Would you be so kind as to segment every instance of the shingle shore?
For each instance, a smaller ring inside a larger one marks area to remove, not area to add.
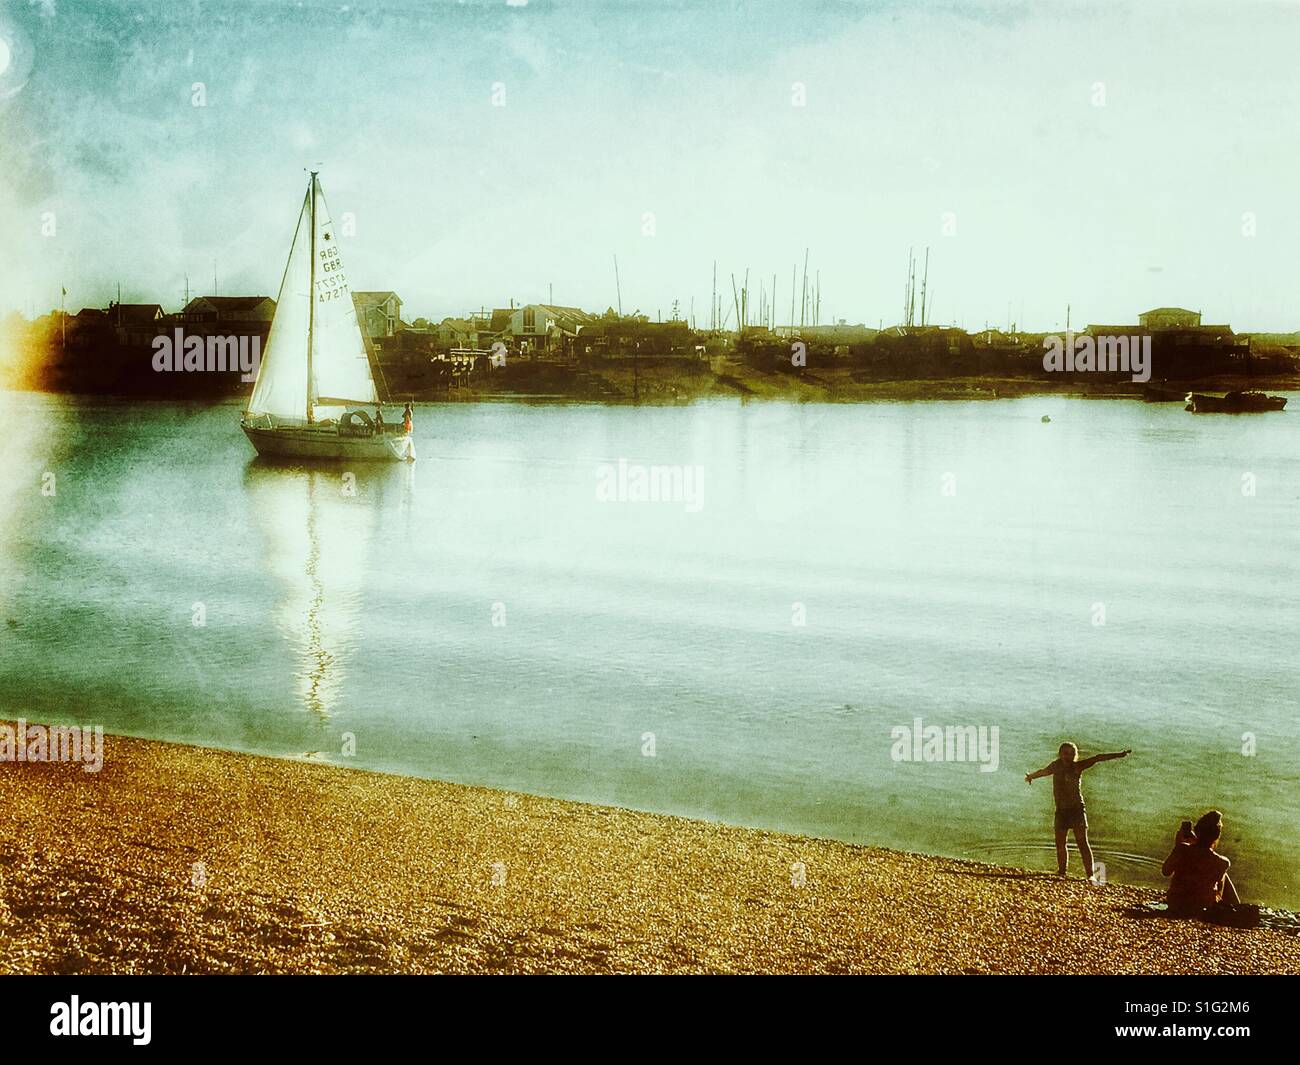
[[[442,972],[1300,973],[1300,937],[1271,929],[1239,930],[1125,914],[1131,906],[1158,897],[1151,890],[1057,879],[1045,874],[466,786],[135,739],[108,737],[104,768],[95,774],[69,763],[0,763],[0,973]]]

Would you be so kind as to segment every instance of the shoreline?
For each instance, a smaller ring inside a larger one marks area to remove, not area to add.
[[[0,973],[442,972],[1300,973],[1300,936],[1272,928],[1242,930],[1134,914],[1159,892],[1031,871],[335,766],[108,735],[102,772],[88,773],[77,763],[0,763]]]
[[[858,380],[844,368],[805,373],[762,373],[748,369],[721,374],[705,369],[681,375],[679,363],[644,366],[634,372],[628,360],[591,373],[552,363],[521,364],[510,380],[497,383],[490,376],[461,390],[435,394],[395,391],[387,406],[403,402],[410,395],[418,406],[483,402],[505,403],[670,406],[722,400],[836,404],[1017,399],[1035,396],[1143,401],[1143,383],[1074,377],[1054,382],[1039,377],[987,376]],[[198,403],[207,406],[245,402],[248,392],[181,395],[151,392],[79,391],[5,387],[9,392],[126,402]],[[1212,394],[1241,389],[1272,392],[1300,392],[1300,378],[1275,376],[1219,376],[1167,386]],[[1152,406],[1178,406],[1176,401]]]

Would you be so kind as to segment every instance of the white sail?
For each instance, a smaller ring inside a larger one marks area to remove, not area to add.
[[[308,419],[309,394],[315,421],[339,417],[348,406],[374,405],[378,398],[333,225],[318,180],[314,180],[303,205],[283,277],[275,314],[248,409],[253,417],[267,416],[278,425],[304,424]],[[311,235],[312,193],[315,192],[315,241]],[[308,392],[308,339],[311,343],[311,388]],[[315,248],[315,292],[312,296],[312,244]]]
[[[307,416],[307,354],[310,289],[310,193],[304,199],[277,299],[277,305],[248,410],[252,416],[268,416],[278,424],[304,424]]]
[[[316,296],[314,325],[313,384],[312,395],[320,404],[316,409],[317,418],[336,417],[343,413],[344,407],[330,400],[345,400],[349,406],[376,404],[378,398],[335,232],[325,200],[317,182],[316,217],[317,221],[315,286]]]

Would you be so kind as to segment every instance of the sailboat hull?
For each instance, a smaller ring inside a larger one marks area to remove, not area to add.
[[[255,427],[243,423],[242,429],[260,456],[320,461],[413,461],[415,457],[413,443],[409,434],[359,435],[341,435],[334,426],[274,427]]]

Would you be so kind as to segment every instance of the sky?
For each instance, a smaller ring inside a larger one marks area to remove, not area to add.
[[[1150,306],[1184,306],[1241,330],[1297,330],[1300,232],[1300,5],[1236,2],[1034,3],[642,2],[482,0],[417,2],[0,0],[0,312],[41,313],[57,305],[64,286],[69,310],[121,299],[180,307],[185,291],[276,295],[309,169],[317,169],[337,227],[354,220],[341,245],[354,289],[396,290],[408,321],[530,301],[625,311],[708,322],[714,261],[725,300],[749,270],[752,306],[776,276],[778,321],[790,319],[792,266],[821,278],[821,320],[892,324],[901,317],[909,249],[929,258],[930,321],[1054,330],[1070,323],[1129,323]]]

